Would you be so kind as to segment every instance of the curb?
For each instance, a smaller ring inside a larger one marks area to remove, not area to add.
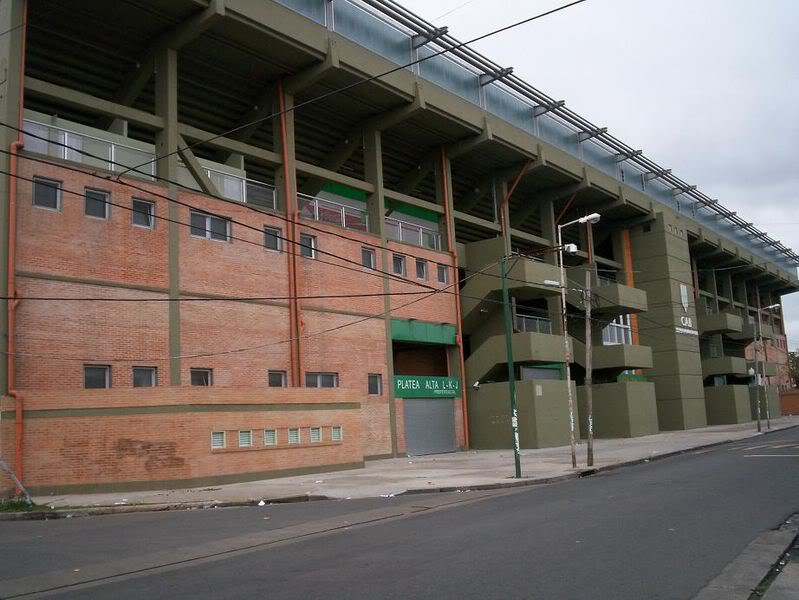
[[[235,501],[204,501],[149,504],[135,504],[120,506],[77,507],[73,509],[63,508],[46,511],[14,512],[0,513],[0,521],[18,521],[58,519],[146,512],[157,512],[257,506],[261,502],[268,504],[283,504],[338,499],[322,495],[297,495],[285,497],[251,499]],[[618,463],[599,467],[578,469],[574,472],[557,476],[464,486],[453,486],[409,489],[393,495],[402,496],[469,491],[485,491],[501,489],[509,489],[558,483],[587,477],[625,467],[639,465],[739,441],[799,428],[799,423],[780,428],[761,432],[759,436],[755,435],[744,438],[724,440]]]

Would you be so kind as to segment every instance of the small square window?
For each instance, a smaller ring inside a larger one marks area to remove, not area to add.
[[[212,369],[192,368],[190,371],[191,386],[213,386],[213,376]]]
[[[91,217],[104,220],[110,219],[110,194],[101,190],[85,189],[85,215]]]
[[[287,387],[287,376],[286,371],[278,370],[268,370],[268,387]]]
[[[264,227],[264,246],[269,250],[278,252],[282,251],[282,230],[278,228],[268,227]]]
[[[132,224],[141,227],[150,228],[154,228],[154,216],[155,212],[154,203],[149,201],[141,200],[133,198],[132,203]]]
[[[416,259],[416,278],[422,280],[427,280],[427,261],[423,259]]]
[[[308,258],[315,259],[316,257],[317,242],[316,237],[306,234],[300,234],[300,256]]]
[[[219,241],[229,241],[231,233],[230,222],[228,219],[221,218],[197,211],[190,211],[190,229],[191,235]]]
[[[226,444],[226,436],[224,431],[217,431],[211,433],[211,449],[220,449],[225,448]]]
[[[449,279],[448,275],[449,271],[447,265],[437,265],[437,270],[438,282],[442,284],[447,284]]]
[[[277,431],[274,429],[264,429],[264,446],[272,446],[277,445],[278,440],[277,435]]]
[[[379,374],[368,374],[368,395],[382,395],[382,376]]]
[[[331,429],[331,441],[343,441],[343,430],[342,426],[333,426]]]
[[[310,427],[310,441],[313,443],[317,443],[322,441],[322,432],[321,427]]]
[[[252,436],[252,431],[248,430],[239,431],[239,447],[252,447],[253,443]]]
[[[299,444],[301,440],[299,428],[288,428],[288,444]]]
[[[365,247],[361,247],[361,253],[362,265],[367,268],[374,270],[376,267],[376,254],[374,249]]]
[[[37,177],[33,177],[33,206],[57,211],[61,209],[61,182]]]
[[[157,369],[154,367],[133,367],[133,387],[157,387]]]
[[[321,373],[307,372],[305,382],[306,387],[329,388],[338,387],[338,373]]]
[[[404,256],[395,254],[392,259],[393,273],[395,274],[404,276],[406,273],[406,260]]]
[[[111,388],[111,367],[106,365],[84,365],[84,389],[94,389]]]

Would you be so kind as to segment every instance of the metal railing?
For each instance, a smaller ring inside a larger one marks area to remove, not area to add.
[[[361,210],[325,199],[298,194],[298,204],[301,217],[306,218],[352,230],[369,232],[368,214],[365,210]]]
[[[612,277],[605,275],[598,275],[598,285],[599,287],[611,285],[618,283],[616,279]]]
[[[405,64],[443,50],[448,52],[412,66],[409,70],[562,149],[678,211],[690,211],[691,217],[735,242],[739,242],[759,256],[794,266],[799,263],[799,255],[719,203],[630,146],[555,99],[511,73],[503,73],[503,67],[392,0],[277,0],[282,4],[397,64]],[[487,84],[481,83],[481,76],[496,79]]]
[[[552,323],[551,319],[521,314],[516,314],[515,324],[516,328],[519,332],[530,333],[552,334]]]
[[[121,172],[133,167],[138,167],[127,172],[134,177],[140,177],[153,182],[156,178],[155,154],[132,146],[62,127],[26,119],[24,123],[24,136],[25,150],[114,172]],[[206,174],[224,198],[268,208],[275,209],[275,188],[269,184],[208,168],[204,168]],[[183,164],[179,163],[180,168],[187,168]]]
[[[385,220],[386,237],[392,240],[411,244],[437,250],[441,250],[441,235],[435,230],[413,223],[387,217]]]

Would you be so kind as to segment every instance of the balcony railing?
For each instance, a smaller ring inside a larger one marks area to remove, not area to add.
[[[298,202],[301,217],[353,230],[369,232],[368,216],[366,211],[347,206],[325,199],[313,197],[298,193]]]
[[[115,172],[120,172],[133,169],[127,173],[134,177],[140,177],[151,181],[156,179],[156,169],[155,154],[132,146],[64,128],[25,119],[24,124],[25,134],[24,138],[25,150]],[[206,174],[224,198],[267,208],[275,209],[275,188],[268,184],[208,168],[204,168]]]
[[[552,323],[550,319],[528,315],[518,314],[516,316],[516,329],[521,332],[528,333],[535,333],[552,334]]]
[[[393,218],[385,218],[385,226],[387,238],[393,240],[412,244],[436,250],[441,250],[441,236],[437,231],[423,226]]]

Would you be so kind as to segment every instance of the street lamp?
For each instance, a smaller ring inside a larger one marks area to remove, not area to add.
[[[572,465],[575,469],[577,465],[576,457],[575,420],[574,401],[571,388],[571,382],[570,365],[571,357],[569,349],[567,322],[566,293],[566,283],[562,237],[562,229],[575,224],[596,224],[602,216],[596,212],[588,215],[566,223],[558,225],[557,236],[558,252],[560,272],[561,298],[561,316],[564,347],[565,370],[570,422],[570,444]],[[590,339],[585,341],[590,344]]]
[[[757,429],[759,433],[762,430],[760,418],[761,413],[760,409],[761,395],[764,401],[767,426],[770,430],[770,410],[766,386],[765,387],[766,352],[762,336],[761,309],[758,307],[757,320],[757,340],[755,346],[755,364],[757,371],[757,383],[758,387],[757,394]],[[762,308],[767,311],[780,307],[781,303],[776,303]],[[762,370],[760,359],[759,348],[763,349],[763,355]],[[758,295],[758,304],[759,306],[759,293]]]

